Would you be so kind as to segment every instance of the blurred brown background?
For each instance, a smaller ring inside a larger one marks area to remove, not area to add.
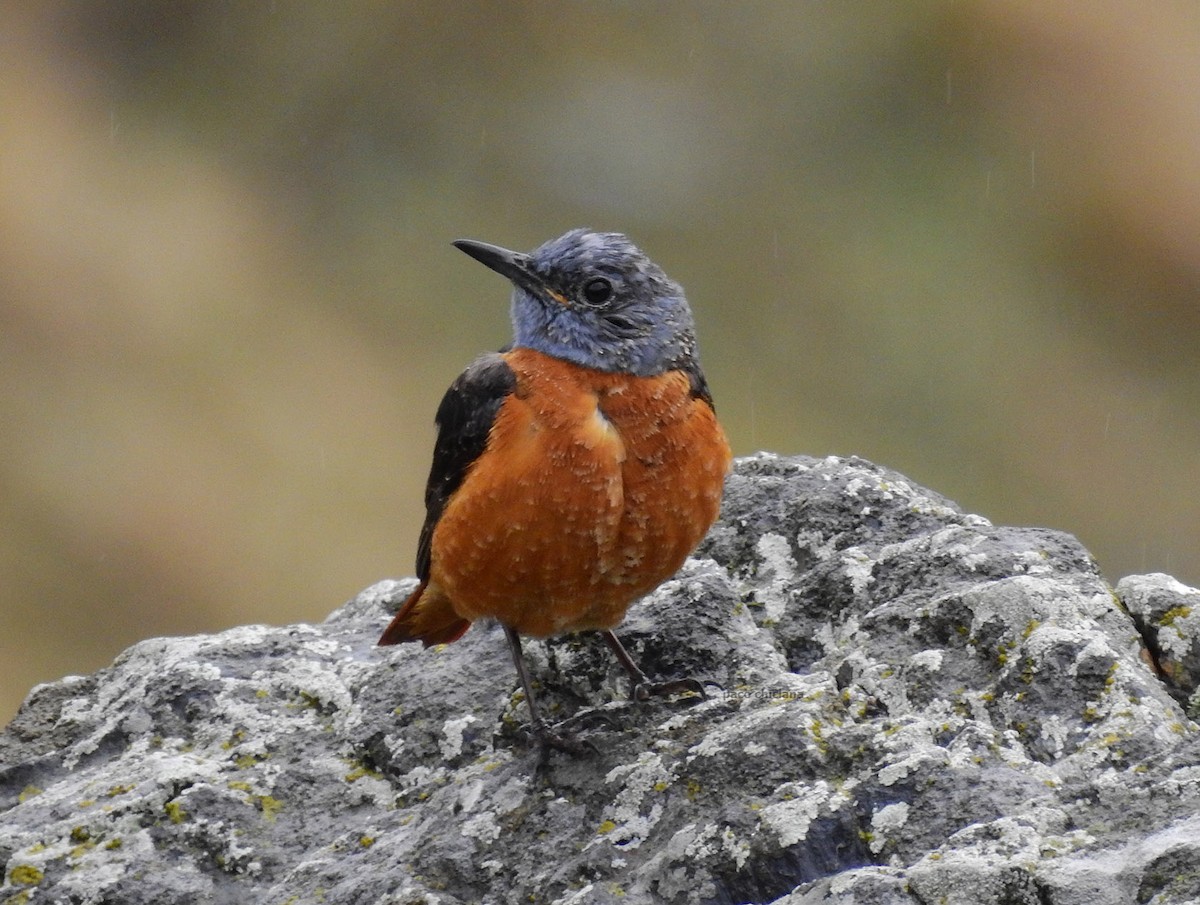
[[[0,34],[0,721],[9,718],[31,683],[96,669],[140,637],[219,630],[239,623],[317,620],[374,580],[411,574],[436,404],[445,386],[474,355],[508,339],[506,285],[448,245],[458,236],[529,248],[577,224],[628,232],[687,287],[699,320],[704,361],[735,450],[857,454],[898,469],[997,522],[1051,526],[1078,534],[1110,577],[1157,569],[1200,585],[1200,7],[1193,2],[629,3],[120,2],[5,3]]]

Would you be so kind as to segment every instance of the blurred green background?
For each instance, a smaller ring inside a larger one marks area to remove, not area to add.
[[[446,385],[473,356],[508,340],[506,285],[448,244],[464,236],[526,249],[577,225],[626,231],[687,288],[699,321],[703,361],[735,451],[859,455],[893,467],[999,523],[1043,525],[1076,533],[1112,578],[1156,569],[1200,585],[1200,6],[1192,2],[596,2],[512,3],[90,2],[6,3],[0,11],[0,658],[0,723],[10,717],[32,683],[96,669],[140,637],[319,619],[374,580],[411,574],[436,405]]]

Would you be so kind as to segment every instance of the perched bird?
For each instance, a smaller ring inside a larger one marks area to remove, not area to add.
[[[541,719],[521,652],[521,635],[539,638],[597,629],[632,678],[634,698],[702,688],[694,679],[652,684],[612,633],[632,603],[674,574],[716,519],[731,455],[698,360],[692,315],[682,289],[624,235],[575,229],[527,254],[467,239],[454,242],[457,248],[512,281],[513,342],[503,351],[480,356],[451,384],[436,413],[438,432],[425,497],[427,514],[419,539],[416,565],[419,584],[381,636],[381,646],[419,640],[426,646],[456,641],[476,619],[492,618],[503,626],[530,710],[532,729],[544,745],[574,751],[578,743],[551,731]]]

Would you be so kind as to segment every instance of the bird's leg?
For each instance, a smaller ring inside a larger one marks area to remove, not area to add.
[[[703,683],[691,677],[654,684],[634,661],[622,644],[612,631],[605,630],[600,633],[604,640],[631,678],[631,699],[644,702],[653,696],[665,696],[685,692],[694,692],[703,697],[707,697]]]
[[[531,681],[523,659],[520,635],[514,630],[505,624],[504,629],[516,669],[521,681],[531,718],[530,727],[542,748],[543,760],[548,749],[552,748],[577,756],[595,748],[569,735],[560,735],[550,731],[543,720],[537,707]]]

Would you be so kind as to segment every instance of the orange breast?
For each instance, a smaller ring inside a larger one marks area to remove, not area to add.
[[[504,356],[517,375],[517,388],[498,414],[485,449],[447,505],[433,535],[431,577],[465,619],[494,617],[524,634],[543,637],[564,632],[616,626],[632,602],[674,574],[716,518],[731,453],[710,406],[692,397],[688,377],[680,371],[646,379],[576,367],[532,350],[517,349]]]

